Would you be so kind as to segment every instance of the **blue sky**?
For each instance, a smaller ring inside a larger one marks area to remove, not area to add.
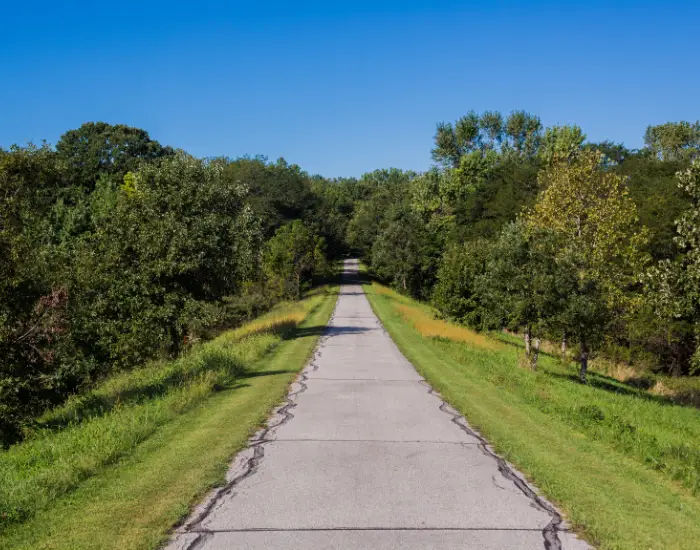
[[[611,139],[638,148],[647,124],[700,118],[700,2],[490,2],[225,2],[143,2],[16,2],[4,7],[0,18],[0,146],[45,139],[54,144],[63,132],[93,119],[144,127],[156,139],[200,156],[262,154],[272,159],[282,156],[312,173],[347,177],[385,166],[424,171],[428,166],[436,122],[455,119],[471,109],[526,110],[540,116],[545,125],[578,123],[591,140]]]

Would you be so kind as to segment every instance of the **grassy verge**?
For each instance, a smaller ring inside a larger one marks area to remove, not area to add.
[[[197,347],[177,361],[158,363],[108,379],[92,392],[75,399],[43,417],[43,427],[28,440],[0,454],[0,548],[154,548],[166,538],[168,531],[209,488],[222,481],[231,456],[244,446],[250,434],[262,423],[273,406],[282,399],[290,382],[307,361],[334,307],[336,291],[328,287],[317,289],[301,302],[282,304],[260,318]]]
[[[696,548],[700,533],[700,410],[678,405],[666,399],[633,389],[609,377],[593,373],[589,386],[577,383],[574,369],[560,363],[555,357],[543,355],[538,373],[519,367],[520,344],[491,338],[434,319],[431,309],[374,283],[364,286],[373,308],[404,354],[439,392],[491,441],[497,451],[520,469],[565,512],[571,524],[591,542],[604,549]]]

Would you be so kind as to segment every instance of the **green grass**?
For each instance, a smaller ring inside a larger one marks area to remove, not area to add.
[[[589,386],[576,382],[575,369],[550,356],[542,355],[538,373],[518,366],[522,351],[516,339],[493,339],[493,349],[461,335],[459,341],[433,336],[436,327],[425,328],[425,319],[433,312],[427,307],[375,284],[365,286],[371,305],[399,347],[425,378],[493,444],[497,451],[524,472],[566,515],[573,527],[595,545],[606,549],[697,548],[700,532],[700,412],[592,372]]]
[[[289,384],[307,361],[333,309],[337,292],[332,288],[320,288],[301,302],[282,304],[260,318],[196,347],[177,361],[156,363],[109,378],[88,394],[77,397],[41,418],[43,426],[26,441],[0,454],[0,548],[139,548],[154,548],[164,541],[170,529],[209,488],[222,482],[229,461],[283,397]]]

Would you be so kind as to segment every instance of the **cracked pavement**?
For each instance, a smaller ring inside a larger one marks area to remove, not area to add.
[[[212,493],[174,534],[168,549],[359,548],[386,549],[437,548],[514,549],[547,548],[584,549],[590,547],[570,532],[559,514],[512,466],[493,453],[485,440],[429,386],[403,356],[381,325],[356,279],[357,261],[348,259],[336,309],[310,363],[291,388],[287,400],[232,463],[225,486]]]

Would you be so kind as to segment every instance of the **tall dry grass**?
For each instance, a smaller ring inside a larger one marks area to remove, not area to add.
[[[412,324],[417,331],[424,337],[429,338],[441,338],[456,342],[462,342],[480,349],[491,350],[496,350],[500,349],[504,346],[495,340],[466,327],[452,324],[435,318],[423,309],[405,304],[394,304],[395,309],[408,321]]]

